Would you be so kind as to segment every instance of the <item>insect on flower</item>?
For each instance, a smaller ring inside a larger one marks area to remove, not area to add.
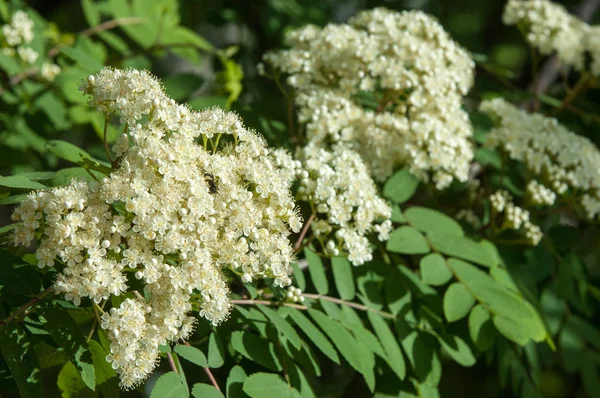
[[[207,183],[209,192],[211,194],[215,194],[218,192],[218,188],[216,184],[214,175],[208,172],[204,171],[203,174],[204,178]]]

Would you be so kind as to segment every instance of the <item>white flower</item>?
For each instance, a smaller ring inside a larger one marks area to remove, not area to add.
[[[20,58],[25,62],[29,64],[33,64],[37,59],[39,55],[36,51],[31,48],[27,47],[17,47],[17,52]]]
[[[41,70],[41,76],[45,79],[49,81],[53,81],[58,74],[60,74],[61,70],[60,66],[59,66],[55,64],[46,62],[42,65]]]
[[[111,330],[111,361],[121,376],[121,386],[132,387],[148,375],[156,362],[158,345],[187,336],[192,331],[193,319],[187,316],[195,302],[201,315],[216,325],[228,317],[231,305],[222,269],[228,268],[245,281],[262,278],[272,278],[276,286],[289,286],[293,253],[288,237],[291,230],[298,232],[302,225],[289,190],[288,176],[277,167],[263,140],[256,132],[245,129],[237,115],[217,109],[196,113],[166,97],[158,81],[145,71],[105,69],[82,85],[83,90],[91,95],[90,105],[105,112],[117,112],[128,125],[129,136],[122,136],[114,146],[119,159],[116,168],[111,174],[95,184],[74,181],[70,186],[32,193],[14,212],[12,219],[23,222],[15,229],[15,244],[29,245],[39,230],[42,238],[36,253],[41,267],[52,266],[57,259],[65,266],[55,281],[55,289],[77,305],[86,297],[98,303],[127,290],[126,270],[146,285],[147,302],[132,301],[104,319],[105,327]],[[129,334],[124,332],[123,323],[133,322]]]
[[[541,229],[530,221],[530,212],[514,204],[512,196],[506,190],[500,190],[489,197],[490,202],[497,215],[503,215],[503,224],[501,229],[508,229],[520,231],[525,237],[529,244],[536,246],[541,240],[543,236]]]
[[[474,65],[468,54],[454,42],[435,19],[423,13],[414,11],[398,13],[380,8],[361,13],[344,25],[331,24],[321,29],[310,25],[291,33],[287,39],[291,49],[267,54],[264,58],[272,67],[288,75],[288,83],[294,88],[300,123],[306,124],[306,133],[310,141],[326,146],[331,142],[344,144],[360,153],[377,180],[384,180],[399,166],[408,165],[414,175],[426,181],[432,178],[439,189],[446,187],[454,180],[466,181],[473,152],[469,139],[472,135],[472,128],[467,115],[461,108],[462,98],[472,86]],[[360,98],[380,103],[375,109],[366,107]]]
[[[556,197],[572,194],[589,219],[595,219],[600,213],[600,153],[595,145],[588,139],[570,131],[555,119],[546,117],[540,114],[529,114],[499,98],[481,103],[481,111],[490,115],[497,119],[497,126],[489,132],[487,145],[503,149],[511,159],[523,162],[530,176],[537,181],[530,184],[542,184],[543,186],[531,185],[528,189],[534,202],[549,204],[553,203]]]
[[[390,219],[391,215],[391,208],[378,194],[377,189],[364,162],[356,152],[339,145],[333,147],[331,151],[310,144],[298,150],[297,157],[300,164],[286,159],[285,163],[296,170],[299,182],[298,199],[310,203],[316,210],[315,219],[311,225],[313,233],[325,246],[327,254],[337,256],[341,247],[349,253],[348,258],[354,265],[360,265],[372,259],[372,248],[367,236],[376,231],[380,240],[384,241],[388,239],[392,227]],[[285,159],[282,155],[278,159]]]
[[[34,23],[25,12],[19,10],[15,12],[11,19],[11,23],[3,26],[2,31],[7,42],[10,46],[14,47],[24,43],[30,43],[33,39],[34,36],[33,31]]]

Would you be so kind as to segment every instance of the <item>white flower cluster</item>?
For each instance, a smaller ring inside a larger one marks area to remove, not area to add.
[[[6,55],[14,55],[15,51],[24,62],[28,64],[33,64],[37,59],[39,55],[33,48],[24,46],[33,41],[34,35],[33,29],[34,27],[34,23],[26,12],[18,10],[13,15],[9,24],[3,25],[2,30],[5,40],[9,47],[5,47],[3,50]]]
[[[304,295],[303,297],[302,294],[302,290],[298,288],[291,286],[289,288],[288,286],[288,291],[286,296],[286,300],[294,303],[301,302],[301,303],[305,301]]]
[[[541,240],[543,236],[541,229],[530,221],[530,215],[529,211],[515,205],[512,196],[506,191],[500,190],[490,196],[489,199],[492,207],[497,214],[504,214],[502,229],[522,230],[525,237],[531,245],[536,246]]]
[[[348,252],[348,260],[357,266],[372,260],[372,247],[366,235],[377,232],[379,241],[386,241],[392,228],[390,207],[378,194],[377,189],[362,159],[355,151],[336,144],[330,151],[311,144],[298,150],[296,162],[292,160],[290,155],[285,156],[280,153],[276,158],[282,168],[287,167],[290,175],[295,171],[300,184],[298,191],[298,199],[312,204],[316,216],[311,225],[314,235],[324,246],[326,253],[334,256],[339,255],[341,249]]]
[[[27,65],[33,65],[38,59],[40,54],[29,46],[35,37],[34,32],[34,22],[25,11],[20,10],[15,12],[12,16],[10,23],[6,24],[2,26],[2,32],[4,39],[2,50],[5,55],[12,57],[17,56]],[[57,65],[49,62],[45,62],[40,69],[40,74],[42,78],[51,81],[61,72],[61,68]]]
[[[501,99],[496,99],[482,102],[480,109],[498,120],[497,126],[489,132],[487,144],[493,147],[501,147],[510,158],[524,163],[532,177],[559,196],[572,195],[584,211],[588,219],[593,219],[600,215],[600,153],[595,145],[588,139],[570,131],[555,119],[546,117],[540,114],[531,114],[521,110]],[[550,200],[550,194],[544,193],[545,200]]]
[[[591,26],[568,13],[564,6],[547,0],[509,0],[506,5],[503,16],[503,22],[508,25],[517,25],[524,31],[527,41],[544,55],[555,53],[562,63],[582,72],[586,67],[585,63],[586,51],[592,56],[591,72],[595,75],[600,75],[600,26]]]
[[[148,73],[135,70],[115,70],[106,68],[85,82],[80,89],[91,96],[90,104],[110,115],[117,111],[128,126],[129,136],[123,136],[115,146],[119,155],[114,172],[94,185],[76,182],[67,187],[32,193],[15,211],[13,218],[21,223],[15,231],[15,243],[29,245],[39,232],[42,240],[36,251],[40,267],[56,265],[61,269],[54,288],[77,305],[85,296],[99,302],[127,290],[126,272],[131,272],[145,283],[146,301],[127,301],[124,307],[112,310],[102,319],[112,344],[110,360],[121,376],[121,385],[130,387],[141,381],[153,367],[159,345],[187,336],[192,329],[194,319],[187,315],[194,305],[202,316],[217,325],[228,316],[230,309],[229,293],[223,270],[228,268],[247,282],[257,278],[271,278],[276,286],[289,286],[293,251],[288,239],[290,229],[298,233],[302,225],[285,176],[276,166],[262,137],[244,128],[237,115],[216,109],[194,112],[167,97],[158,81]]]
[[[535,205],[550,206],[554,204],[556,199],[556,193],[542,184],[535,180],[531,180],[526,187],[526,192],[531,202]]]
[[[473,153],[469,140],[472,135],[472,128],[467,115],[461,108],[462,98],[472,86],[474,63],[466,52],[455,43],[436,20],[426,14],[416,11],[398,13],[381,8],[357,14],[347,25],[329,24],[323,29],[310,25],[291,33],[287,39],[290,49],[267,54],[264,58],[277,72],[289,75],[287,81],[294,89],[300,122],[305,124],[308,139],[324,147],[332,143],[341,143],[356,150],[368,164],[375,178],[382,181],[401,165],[408,165],[412,173],[424,181],[432,178],[438,188],[445,188],[455,179],[466,182]],[[363,106],[364,97],[379,104],[369,109]]]
[[[5,39],[9,46],[15,47],[24,44],[28,44],[33,40],[34,36],[33,30],[34,24],[28,15],[23,11],[18,10],[14,13],[9,24],[6,24],[1,28]]]

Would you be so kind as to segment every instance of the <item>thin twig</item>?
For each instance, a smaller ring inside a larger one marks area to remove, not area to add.
[[[103,134],[104,147],[110,163],[111,163],[112,165],[113,161],[108,145],[107,138],[107,133],[109,121],[109,112],[106,112],[105,119],[104,129]]]
[[[53,288],[49,288],[39,293],[35,296],[28,302],[20,307],[5,319],[0,321],[0,328],[3,327],[22,315],[26,315],[30,312],[26,311],[31,307],[33,307],[39,303],[43,299],[47,296],[53,293]]]
[[[173,358],[170,352],[167,352],[167,356],[169,364],[171,368],[175,373],[179,373],[179,371],[178,371]]]
[[[388,312],[382,311],[360,304],[324,295],[307,293],[303,293],[302,296],[312,299],[321,299],[339,304],[344,305],[364,311],[370,311],[378,314],[386,318],[390,319],[394,319],[397,317],[393,314]]]
[[[555,117],[561,113],[575,98],[586,90],[589,86],[591,75],[586,73],[584,73],[580,78],[573,89],[569,91],[563,100],[560,106],[548,115],[554,117]]]
[[[221,391],[221,390],[217,382],[212,373],[208,367],[203,367],[204,370],[210,380],[212,384],[217,390]],[[185,341],[184,340],[184,345],[189,346],[191,346],[189,342]]]
[[[236,300],[231,300],[231,304],[244,305],[262,305],[281,306],[285,306],[294,308],[304,310],[308,309],[308,307],[304,305],[297,304],[284,302],[278,302],[265,300],[243,299],[238,299]]]
[[[298,251],[307,232],[309,227],[313,221],[315,217],[315,213],[311,214],[307,221],[306,221],[296,242],[294,246],[294,251]]]

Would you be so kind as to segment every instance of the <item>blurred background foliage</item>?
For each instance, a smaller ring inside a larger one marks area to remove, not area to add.
[[[132,67],[148,69],[161,78],[169,95],[198,109],[219,105],[237,111],[248,125],[263,133],[273,146],[287,145],[288,104],[276,84],[258,75],[256,67],[265,51],[282,48],[286,31],[308,24],[324,25],[330,22],[344,22],[358,11],[381,6],[395,10],[418,9],[436,16],[457,42],[473,53],[478,65],[476,84],[464,104],[472,114],[477,134],[482,135],[489,125],[475,110],[480,99],[501,94],[517,102],[531,101],[531,95],[525,91],[533,81],[530,50],[517,29],[502,25],[501,17],[505,0],[253,0],[181,0],[174,9],[171,1],[153,0],[62,1],[32,0],[23,3],[39,14],[41,20],[52,21],[41,28],[48,41],[47,49],[64,46],[77,51],[60,51],[56,58],[64,72],[50,84],[27,78],[13,85],[14,76],[4,70],[0,76],[2,95],[0,123],[0,170],[2,175],[60,169],[69,164],[70,173],[54,174],[50,181],[40,180],[49,186],[62,184],[73,175],[86,175],[85,170],[72,168],[81,160],[59,144],[64,140],[78,145],[100,162],[107,161],[101,140],[103,123],[96,113],[88,110],[76,83],[98,69],[94,63],[99,59],[116,67]],[[441,397],[511,397],[514,389],[498,376],[497,364],[481,360],[474,367],[464,368],[451,361],[444,361],[440,390]],[[569,374],[560,366],[552,366],[542,371],[535,383],[546,397],[585,396],[579,375]],[[577,99],[577,103],[589,116],[563,113],[560,121],[599,144],[597,116],[600,112],[596,89]],[[150,17],[154,24],[122,26],[88,37],[75,34],[113,18],[141,17]],[[559,75],[557,83],[551,86],[542,100],[542,107],[556,107],[570,82]],[[520,357],[511,353],[509,343],[497,347],[505,352],[494,359],[510,369],[509,363]],[[345,396],[360,396],[366,390],[348,385],[336,377],[333,387],[346,391]],[[111,3],[106,9],[122,9],[122,15],[111,16],[96,8]],[[575,13],[582,2],[577,0],[559,1]],[[555,238],[568,247],[569,230]],[[598,278],[600,270],[596,261],[589,271],[593,278]],[[2,208],[3,225],[7,224],[9,208]],[[5,205],[16,199],[6,194],[0,199]],[[540,356],[551,355],[548,347],[542,347]],[[598,325],[600,321],[596,313],[589,323]],[[590,23],[598,22],[600,13],[591,18]],[[109,137],[116,138],[117,132],[108,130]],[[324,370],[324,377],[333,376],[333,372]],[[53,94],[51,99],[42,97],[49,92]]]

